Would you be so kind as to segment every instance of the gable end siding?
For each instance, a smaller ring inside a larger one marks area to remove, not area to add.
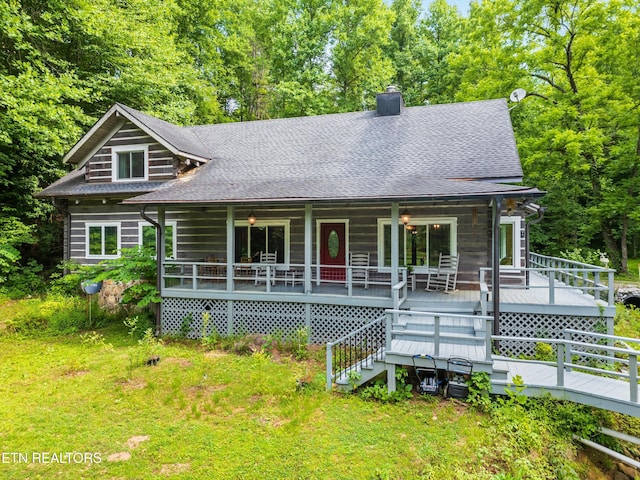
[[[148,179],[151,181],[172,179],[176,177],[176,167],[178,163],[172,153],[132,123],[127,121],[118,131],[102,148],[95,153],[87,163],[85,178],[86,182],[113,182],[114,165],[112,163],[112,148],[133,145],[148,145]]]

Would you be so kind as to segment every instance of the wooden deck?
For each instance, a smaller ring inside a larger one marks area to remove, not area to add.
[[[493,354],[491,347],[493,341],[522,341],[521,337],[497,336],[491,334],[491,317],[415,311],[389,310],[384,318],[370,323],[371,331],[376,331],[383,320],[385,324],[385,346],[377,350],[373,363],[379,366],[366,372],[362,367],[362,383],[386,369],[389,391],[395,390],[395,366],[428,366],[417,355],[427,355],[435,359],[437,369],[445,371],[450,357],[465,357],[471,361],[474,372],[489,373],[493,394],[504,394],[512,388],[517,375],[525,387],[523,394],[530,396],[550,395],[554,397],[634,416],[640,416],[640,405],[638,391],[638,358],[640,351],[616,346],[620,342],[640,342],[639,340],[592,332],[565,329],[558,339],[532,338],[526,340],[536,343],[546,343],[555,346],[555,363],[510,358]],[[328,345],[328,372],[332,364],[332,348],[338,348],[339,341]],[[366,335],[366,327],[362,327],[354,345],[361,345]],[[372,362],[368,359],[350,369],[357,369]],[[589,361],[595,359],[601,363],[591,366]],[[345,372],[337,373],[341,378]],[[343,377],[341,383],[347,383]]]
[[[446,361],[450,356],[462,356],[470,359],[474,366],[474,371],[482,371],[490,373],[493,394],[504,394],[508,388],[514,391],[513,385],[515,376],[522,378],[525,388],[522,394],[533,397],[549,394],[553,397],[634,416],[640,416],[640,403],[632,400],[629,381],[581,372],[577,369],[564,368],[563,386],[558,386],[558,370],[556,366],[534,361],[526,361],[493,356],[490,361],[486,360],[486,349],[484,343],[471,344],[456,342],[440,342],[438,354],[435,350],[433,342],[425,342],[393,339],[391,349],[385,353],[385,362],[396,365],[413,366],[413,355],[426,354],[435,357],[437,368],[444,370],[448,367]]]
[[[528,396],[537,396],[548,394],[554,397],[634,416],[640,416],[640,403],[631,399],[631,387],[628,381],[585,373],[575,370],[564,369],[564,386],[558,386],[558,367],[537,362],[521,361],[496,357],[493,363],[493,367],[496,375],[492,376],[493,393],[504,394],[506,388],[513,385],[513,379],[517,375],[522,379],[526,387],[522,393]],[[504,374],[506,378],[499,378]]]

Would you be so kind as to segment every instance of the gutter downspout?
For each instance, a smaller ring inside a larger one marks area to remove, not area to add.
[[[164,211],[161,206],[158,209],[158,218],[161,223],[156,221],[147,215],[146,211],[147,205],[145,205],[140,209],[140,214],[142,218],[151,224],[156,228],[156,265],[156,288],[160,294],[161,293],[163,272],[162,263],[166,255],[164,240]],[[161,304],[155,306],[155,335],[158,336],[161,334]]]
[[[494,318],[493,325],[493,335],[499,335],[500,327],[499,319],[500,315],[500,228],[500,217],[502,209],[503,196],[495,196],[493,200],[492,231],[492,282],[493,304],[493,314]]]

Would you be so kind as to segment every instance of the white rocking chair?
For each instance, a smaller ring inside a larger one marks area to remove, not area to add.
[[[364,284],[365,289],[368,289],[369,276],[370,254],[368,253],[350,253],[350,258],[349,265],[352,267],[366,267],[364,268],[351,268],[352,278],[352,284]]]
[[[444,255],[440,252],[438,268],[429,270],[427,280],[426,290],[443,290],[448,293],[455,291],[456,287],[459,255]]]
[[[274,267],[277,261],[277,252],[270,253],[268,252],[260,252],[260,259],[259,263],[256,267],[255,280],[255,286],[261,281],[267,282],[267,271],[270,267],[270,276],[271,284],[275,285],[276,272]]]

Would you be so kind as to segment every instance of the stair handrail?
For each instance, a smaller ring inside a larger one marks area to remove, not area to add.
[[[334,380],[341,378],[348,378],[349,372],[356,371],[361,365],[383,360],[385,339],[385,325],[386,315],[383,315],[346,335],[332,342],[326,343],[326,390],[331,390]],[[338,359],[334,359],[335,352],[340,352]]]
[[[591,343],[582,341],[571,340],[568,336],[572,333],[578,333],[604,339],[628,341],[640,343],[640,339],[634,339],[571,329],[564,329],[563,334],[564,338],[555,339],[549,338],[520,337],[492,335],[491,339],[495,341],[506,341],[529,342],[553,344],[557,346],[556,358],[557,374],[557,387],[564,387],[564,372],[574,369],[592,373],[629,379],[630,399],[631,403],[639,403],[638,394],[638,356],[640,356],[640,350],[628,348],[621,348],[611,345]],[[628,373],[577,364],[573,362],[573,354],[604,360],[613,360],[628,366]],[[611,355],[604,355],[571,349],[575,346],[597,350],[607,350]],[[628,360],[620,357],[615,357],[615,354],[628,355]],[[538,363],[546,364],[551,362],[532,360]]]

